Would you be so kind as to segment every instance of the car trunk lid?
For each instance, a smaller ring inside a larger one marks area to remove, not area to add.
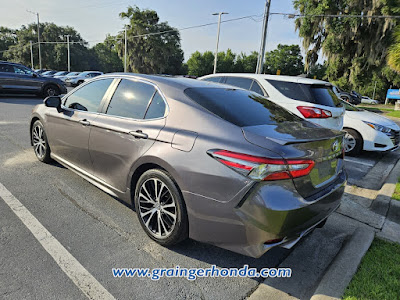
[[[248,142],[278,153],[285,159],[300,159],[313,160],[315,164],[311,172],[307,175],[293,179],[294,185],[302,197],[307,198],[318,192],[335,180],[343,167],[343,155],[342,151],[343,139],[343,134],[340,132],[317,126],[308,122],[282,122],[275,125],[260,125],[256,126],[242,127],[243,134]]]

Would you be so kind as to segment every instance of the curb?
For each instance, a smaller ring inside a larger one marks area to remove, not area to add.
[[[322,278],[311,299],[313,300],[324,299],[333,299],[337,298],[340,299],[349,283],[356,272],[361,260],[369,248],[373,240],[375,235],[373,231],[364,227],[358,227],[351,237],[346,243],[335,258],[325,274]]]

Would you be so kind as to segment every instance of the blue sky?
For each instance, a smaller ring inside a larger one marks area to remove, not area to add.
[[[68,25],[73,27],[92,45],[103,40],[107,34],[115,34],[123,27],[124,21],[119,18],[119,12],[124,11],[128,5],[136,5],[143,9],[147,8],[156,10],[160,17],[161,21],[167,21],[172,27],[181,28],[213,22],[217,21],[217,16],[213,16],[212,13],[222,11],[229,12],[222,18],[227,19],[251,15],[259,15],[259,17],[232,22],[222,23],[221,28],[220,43],[219,48],[221,52],[230,48],[236,53],[244,52],[248,53],[253,50],[259,51],[262,23],[262,16],[266,0],[239,1],[217,0],[186,1],[180,0],[139,0],[135,1],[119,0],[34,0],[0,0],[0,6],[3,12],[9,11],[13,13],[2,14],[0,21],[0,26],[5,26],[13,28],[18,28],[23,24],[35,22],[36,18],[25,10],[39,11],[41,22],[53,22],[59,25]],[[209,50],[214,51],[216,39],[217,25],[181,31],[182,45],[185,55],[185,61],[196,50],[203,52]],[[294,21],[282,16],[272,15],[270,20],[266,47],[268,51],[276,48],[277,44],[302,44],[295,29]],[[291,0],[271,0],[271,12],[295,12]]]

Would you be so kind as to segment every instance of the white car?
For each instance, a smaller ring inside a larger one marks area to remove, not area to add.
[[[345,140],[345,151],[347,154],[354,155],[358,154],[361,150],[370,151],[386,151],[395,150],[399,147],[400,137],[400,128],[396,123],[389,119],[374,113],[364,110],[362,110],[348,103],[344,102],[344,104],[346,111],[344,118],[344,126],[343,130],[346,131]]]
[[[366,96],[362,96],[361,101],[361,103],[366,104],[379,104],[379,101],[372,99]]]
[[[253,91],[265,96],[271,101],[283,107],[302,118],[327,128],[338,130],[343,129],[343,118],[345,110],[340,99],[335,94],[332,90],[332,85],[328,82],[317,80],[293,76],[268,75],[262,74],[232,73],[220,73],[205,76],[198,78],[202,80],[216,82],[230,85]]]

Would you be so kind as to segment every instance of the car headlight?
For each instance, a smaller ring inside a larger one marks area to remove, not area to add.
[[[372,128],[376,130],[381,132],[386,133],[386,134],[391,132],[391,128],[386,127],[382,125],[377,124],[365,121],[362,121]]]

